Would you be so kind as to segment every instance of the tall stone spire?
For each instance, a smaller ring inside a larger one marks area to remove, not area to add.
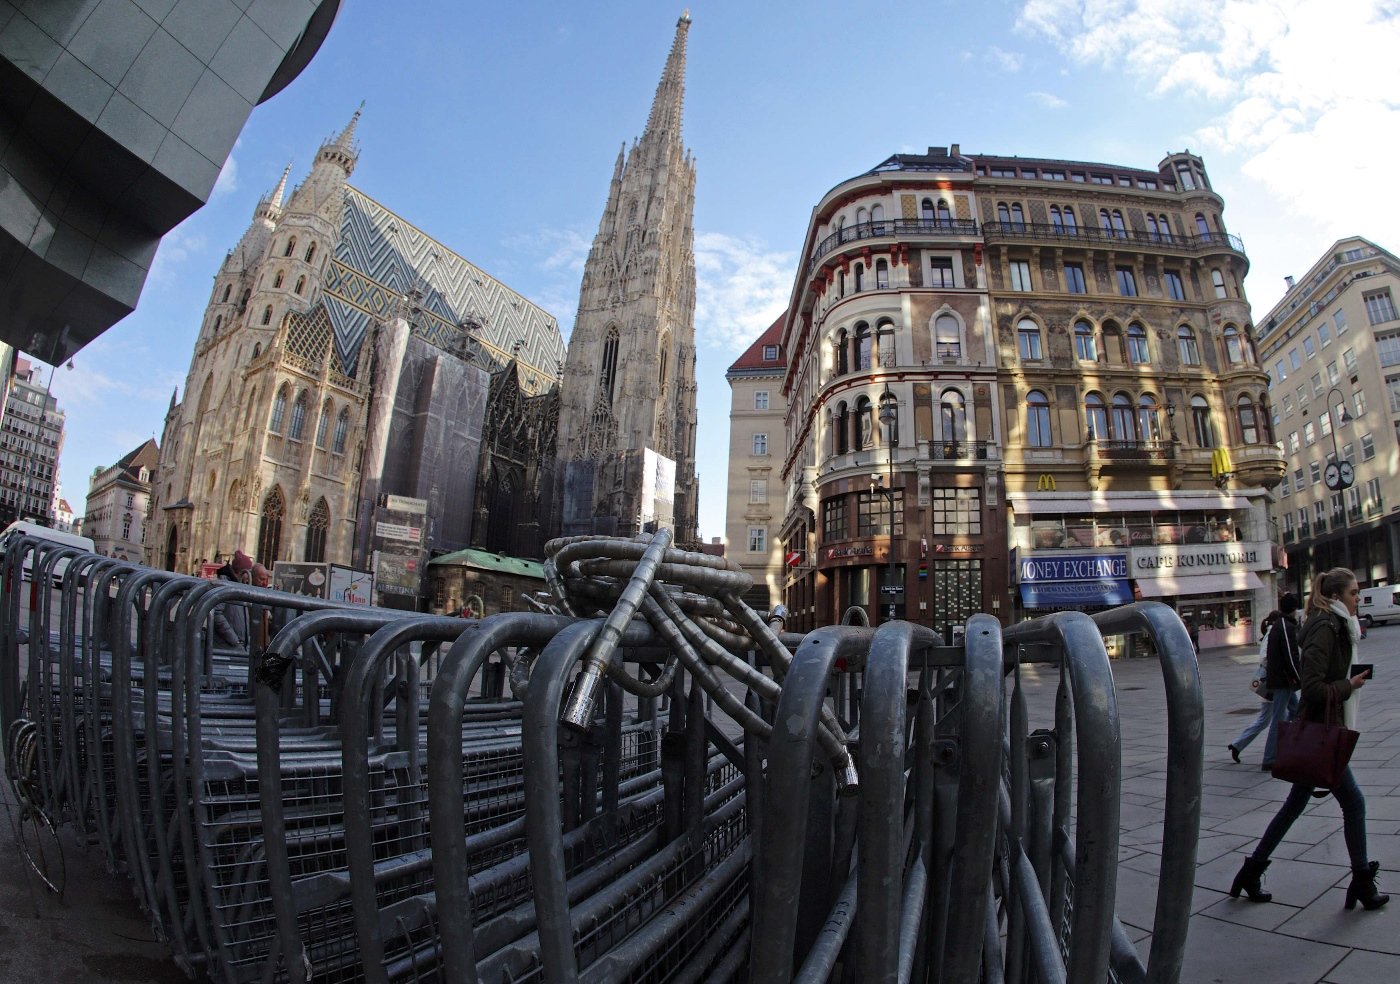
[[[655,94],[652,106],[643,135],[643,141],[654,134],[674,134],[676,141],[680,139],[684,91],[687,40],[691,21],[688,8],[682,14],[677,23],[672,47]]]
[[[317,155],[317,164],[326,163],[336,164],[343,169],[347,177],[351,174],[357,161],[359,149],[354,140],[356,128],[364,107],[363,100],[343,130],[333,139],[322,145]]]
[[[562,382],[558,450],[564,471],[558,528],[566,535],[589,533],[631,534],[652,523],[674,526],[679,543],[696,540],[694,324],[695,274],[693,243],[695,168],[681,141],[686,45],[690,21],[688,12],[681,17],[644,132],[618,159],[599,226],[585,269]]]
[[[280,207],[282,203],[288,180],[293,164],[289,161],[276,187],[267,200],[274,207]]]

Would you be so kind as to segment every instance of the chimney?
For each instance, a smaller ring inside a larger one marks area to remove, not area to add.
[[[1291,290],[1295,287],[1295,278],[1290,275],[1284,277],[1288,289]]]
[[[950,149],[950,156],[955,158],[960,156],[960,143],[952,143]]]

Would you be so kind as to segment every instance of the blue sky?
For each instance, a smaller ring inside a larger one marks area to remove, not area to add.
[[[1243,237],[1252,268],[1245,285],[1258,319],[1282,296],[1284,274],[1302,274],[1336,238],[1355,233],[1394,249],[1400,200],[1392,188],[1400,147],[1400,10],[1394,0],[1227,0],[1208,5],[1132,0],[996,0],[974,5],[937,1],[891,8],[824,2],[697,2],[691,11],[684,137],[699,162],[696,209],[700,528],[706,539],[724,534],[729,394],[723,372],[786,303],[811,208],[826,190],[895,153],[958,142],[967,153],[1017,154],[1153,167],[1171,150],[1202,153],[1231,231]],[[323,139],[342,127],[362,99],[361,154],[352,183],[556,315],[566,336],[574,319],[581,268],[599,219],[617,151],[641,132],[682,6],[650,2],[485,4],[440,0],[344,0],[337,22],[308,70],[273,100],[255,110],[208,205],[167,236],[136,311],[77,356],[73,371],[58,369],[52,390],[69,415],[61,468],[65,496],[80,513],[90,474],[160,431],[172,389],[182,384],[215,271],[289,161],[296,181]]]

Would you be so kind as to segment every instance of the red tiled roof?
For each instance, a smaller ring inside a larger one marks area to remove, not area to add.
[[[771,368],[779,371],[784,366],[780,344],[783,325],[786,319],[786,311],[774,321],[730,367],[730,371],[745,369],[762,369]],[[766,346],[778,347],[777,359],[763,359],[763,351]]]

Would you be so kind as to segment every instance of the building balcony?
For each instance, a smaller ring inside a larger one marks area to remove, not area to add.
[[[1095,455],[1101,463],[1112,462],[1150,463],[1172,461],[1175,457],[1175,448],[1171,442],[1156,440],[1094,440]]]
[[[1176,252],[1206,253],[1224,250],[1244,255],[1243,242],[1238,236],[1222,233],[1209,233],[1185,236],[1138,230],[1110,230],[1088,225],[1071,227],[1063,225],[1019,222],[988,222],[983,225],[984,238],[989,243],[1037,241],[1110,247],[1146,247]]]
[[[842,247],[862,240],[883,239],[895,240],[977,236],[977,220],[945,218],[905,219],[904,218],[856,223],[846,226],[827,236],[813,248],[808,265],[808,275],[827,257]]]
[[[962,442],[930,442],[928,446],[928,459],[935,461],[951,461],[996,460],[998,456],[997,446],[991,441],[966,441]]]

